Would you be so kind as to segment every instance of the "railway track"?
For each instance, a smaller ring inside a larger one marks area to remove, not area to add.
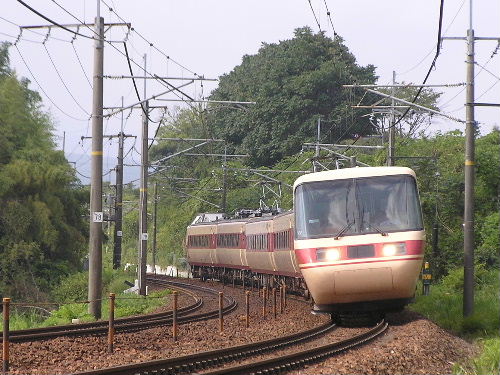
[[[228,363],[262,355],[294,345],[300,344],[317,338],[324,334],[333,330],[336,326],[331,322],[322,325],[307,331],[279,338],[228,348],[213,350],[179,357],[100,369],[75,373],[71,375],[95,375],[99,374],[108,375],[161,375],[188,374],[202,372],[206,375],[225,374],[241,374],[278,373],[295,369],[356,346],[361,345],[385,332],[388,326],[386,322],[382,321],[375,327],[359,335],[343,340],[287,355],[278,355],[270,359],[260,360],[248,364],[238,365],[231,367],[222,367]]]
[[[63,336],[102,335],[107,334],[108,330],[108,321],[97,321],[99,322],[82,323],[78,324],[47,327],[10,331],[10,342],[21,342],[34,341]],[[156,285],[168,287],[186,294],[193,298],[193,303],[187,306],[178,309],[178,323],[184,323],[208,319],[218,316],[218,310],[213,310],[203,313],[193,314],[203,307],[203,299],[196,295],[201,292],[211,295],[217,295],[218,291],[208,288],[150,277],[147,281]],[[114,323],[116,332],[131,332],[163,325],[168,325],[172,324],[172,310],[164,312],[115,319]],[[222,313],[227,314],[238,306],[232,297],[225,297],[225,306]]]

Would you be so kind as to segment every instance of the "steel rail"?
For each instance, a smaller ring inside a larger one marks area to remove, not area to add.
[[[308,364],[315,362],[357,346],[359,346],[379,336],[385,332],[389,325],[383,320],[373,328],[366,332],[351,338],[294,353],[256,362],[212,371],[204,372],[204,375],[231,375],[268,374],[278,374],[300,368]]]
[[[171,358],[106,368],[74,373],[70,375],[95,375],[99,374],[108,375],[118,375],[159,374],[166,375],[189,374],[195,371],[211,367],[218,366],[225,363],[249,357],[253,355],[259,355],[264,354],[270,350],[277,350],[290,345],[310,340],[331,330],[337,326],[331,322],[328,322],[315,328],[290,335],[273,339],[247,344],[239,345],[234,347],[218,349]]]
[[[11,342],[19,342],[34,341],[63,336],[101,335],[107,333],[108,329],[108,321],[102,321],[50,327],[45,327],[22,330],[15,330],[10,332]],[[187,294],[195,299],[194,303],[178,310],[179,323],[183,323],[202,320],[212,318],[218,315],[218,310],[215,310],[200,314],[194,315],[188,315],[198,310],[203,306],[203,300],[186,288],[202,291],[206,293],[215,294],[219,292],[212,289],[175,282],[157,279],[149,279],[154,283],[172,287],[172,288]],[[115,320],[115,328],[116,332],[127,332],[136,331],[162,325],[168,325],[172,323],[172,310],[166,312],[121,318]],[[226,306],[222,312],[227,313],[236,308],[234,298],[226,297]]]

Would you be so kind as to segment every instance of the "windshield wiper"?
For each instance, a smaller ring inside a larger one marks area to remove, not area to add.
[[[354,221],[351,222],[346,224],[334,237],[335,240],[338,240],[342,234],[349,230],[354,223]]]
[[[370,227],[374,229],[383,236],[387,236],[388,235],[387,232],[382,231],[381,229],[374,225],[368,222],[368,227]]]

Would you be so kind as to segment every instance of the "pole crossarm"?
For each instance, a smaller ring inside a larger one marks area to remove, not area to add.
[[[328,144],[320,143],[319,146],[328,147],[347,148],[356,148],[375,149],[384,149],[385,147],[386,146],[375,145],[377,146],[361,145],[353,145],[333,144]],[[318,144],[314,143],[304,143],[305,146],[315,146]]]
[[[193,99],[191,100],[175,99],[157,99],[160,101],[184,102],[200,103],[215,104],[229,104],[248,105],[252,105],[256,104],[256,102],[236,101],[227,101],[207,100],[197,100]]]
[[[434,114],[447,118],[454,121],[462,123],[466,123],[466,121],[450,116],[438,111],[419,105],[387,94],[383,93],[379,91],[370,89],[368,88],[363,88],[367,91],[374,94],[382,96],[386,98],[392,99],[395,101],[403,103],[413,107],[415,107]]]
[[[175,88],[170,88],[167,90],[158,94],[154,95],[150,97],[128,106],[122,107],[108,114],[104,115],[104,117],[110,117],[123,111],[142,104],[150,100],[152,100],[156,99],[160,96],[164,95],[178,89],[188,85],[194,82],[195,81],[191,81],[189,82],[181,85]],[[102,109],[110,109],[112,108],[105,107]]]
[[[20,29],[33,29],[50,28],[67,27],[65,28],[91,27],[95,27],[95,23],[83,23],[79,24],[70,24],[48,25],[38,25],[24,26],[20,26]],[[129,28],[131,28],[131,23],[104,23],[103,26],[113,27],[114,26],[125,26]]]
[[[209,140],[204,142],[203,142],[194,146],[190,147],[186,149],[167,156],[157,160],[157,161],[151,163],[151,165],[157,165],[160,163],[170,159],[174,157],[185,153],[192,150],[208,144],[212,142]]]
[[[218,81],[218,79],[210,78],[205,78],[204,76],[196,77],[158,77],[150,76],[144,77],[140,76],[124,75],[104,75],[103,78],[110,79],[153,79],[158,80],[156,79],[169,80],[182,80],[203,81]]]
[[[443,84],[397,84],[377,85],[373,84],[373,85],[369,84],[363,85],[354,84],[342,85],[343,87],[348,88],[395,88],[418,87],[455,87],[464,86],[467,84],[464,82],[459,82],[461,83]]]

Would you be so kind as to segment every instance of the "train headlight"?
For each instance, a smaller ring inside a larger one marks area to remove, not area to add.
[[[322,262],[331,262],[338,261],[341,257],[341,253],[340,249],[336,248],[328,248],[324,249],[318,249],[316,254],[317,258],[317,261]]]
[[[401,255],[406,254],[406,247],[405,243],[390,243],[388,244],[384,244],[382,250],[383,256],[390,256]]]

